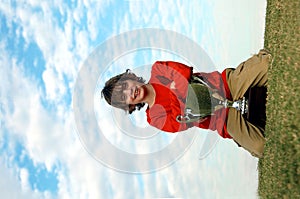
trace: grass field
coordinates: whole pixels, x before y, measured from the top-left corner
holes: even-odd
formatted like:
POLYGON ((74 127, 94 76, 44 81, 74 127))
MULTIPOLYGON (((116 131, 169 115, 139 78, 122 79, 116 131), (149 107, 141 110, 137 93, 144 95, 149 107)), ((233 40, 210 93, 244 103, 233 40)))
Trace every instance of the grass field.
POLYGON ((266 21, 265 40, 265 48, 269 50, 273 56, 273 61, 270 67, 269 74, 268 100, 267 105, 267 115, 266 136, 267 140, 264 158, 259 160, 259 186, 258 193, 261 198, 300 198, 300 105, 299 101, 300 95, 300 24, 300 0, 268 0, 267 5, 266 21))

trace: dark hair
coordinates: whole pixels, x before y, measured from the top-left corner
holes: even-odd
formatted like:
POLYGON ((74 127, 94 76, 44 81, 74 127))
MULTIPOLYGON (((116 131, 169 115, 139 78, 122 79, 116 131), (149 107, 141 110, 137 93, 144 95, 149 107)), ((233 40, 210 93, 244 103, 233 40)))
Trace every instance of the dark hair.
POLYGON ((123 94, 122 85, 123 81, 130 80, 132 80, 137 81, 141 83, 145 83, 145 80, 141 77, 136 76, 135 74, 130 71, 130 69, 128 69, 123 73, 115 76, 106 81, 105 85, 101 92, 101 96, 105 99, 108 104, 117 108, 119 108, 129 112, 129 114, 130 114, 137 109, 138 110, 140 110, 145 104, 146 103, 130 104, 126 104, 124 100, 123 102, 121 99, 121 95, 123 94))

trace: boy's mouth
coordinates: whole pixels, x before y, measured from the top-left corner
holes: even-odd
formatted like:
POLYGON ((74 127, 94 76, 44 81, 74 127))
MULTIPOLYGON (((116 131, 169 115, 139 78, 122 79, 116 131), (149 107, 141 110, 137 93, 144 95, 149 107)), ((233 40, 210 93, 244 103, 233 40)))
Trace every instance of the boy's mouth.
POLYGON ((138 98, 137 97, 139 94, 139 90, 136 86, 135 88, 134 94, 134 98, 138 98))

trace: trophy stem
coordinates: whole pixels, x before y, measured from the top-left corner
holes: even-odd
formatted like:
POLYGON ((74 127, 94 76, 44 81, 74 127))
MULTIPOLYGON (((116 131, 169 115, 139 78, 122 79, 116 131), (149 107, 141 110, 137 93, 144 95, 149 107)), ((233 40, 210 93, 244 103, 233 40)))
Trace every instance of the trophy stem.
POLYGON ((225 108, 229 108, 231 107, 237 109, 239 112, 240 110, 242 114, 244 114, 248 112, 248 99, 247 101, 245 97, 242 97, 244 98, 234 101, 230 101, 232 100, 225 99, 222 104, 223 104, 225 108))

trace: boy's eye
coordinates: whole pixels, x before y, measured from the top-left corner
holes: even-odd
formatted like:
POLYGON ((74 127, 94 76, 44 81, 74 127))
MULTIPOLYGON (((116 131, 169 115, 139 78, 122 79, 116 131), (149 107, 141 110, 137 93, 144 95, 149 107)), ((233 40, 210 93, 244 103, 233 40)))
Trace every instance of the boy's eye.
POLYGON ((127 83, 123 82, 125 83, 122 83, 122 89, 126 89, 127 87, 127 83))

